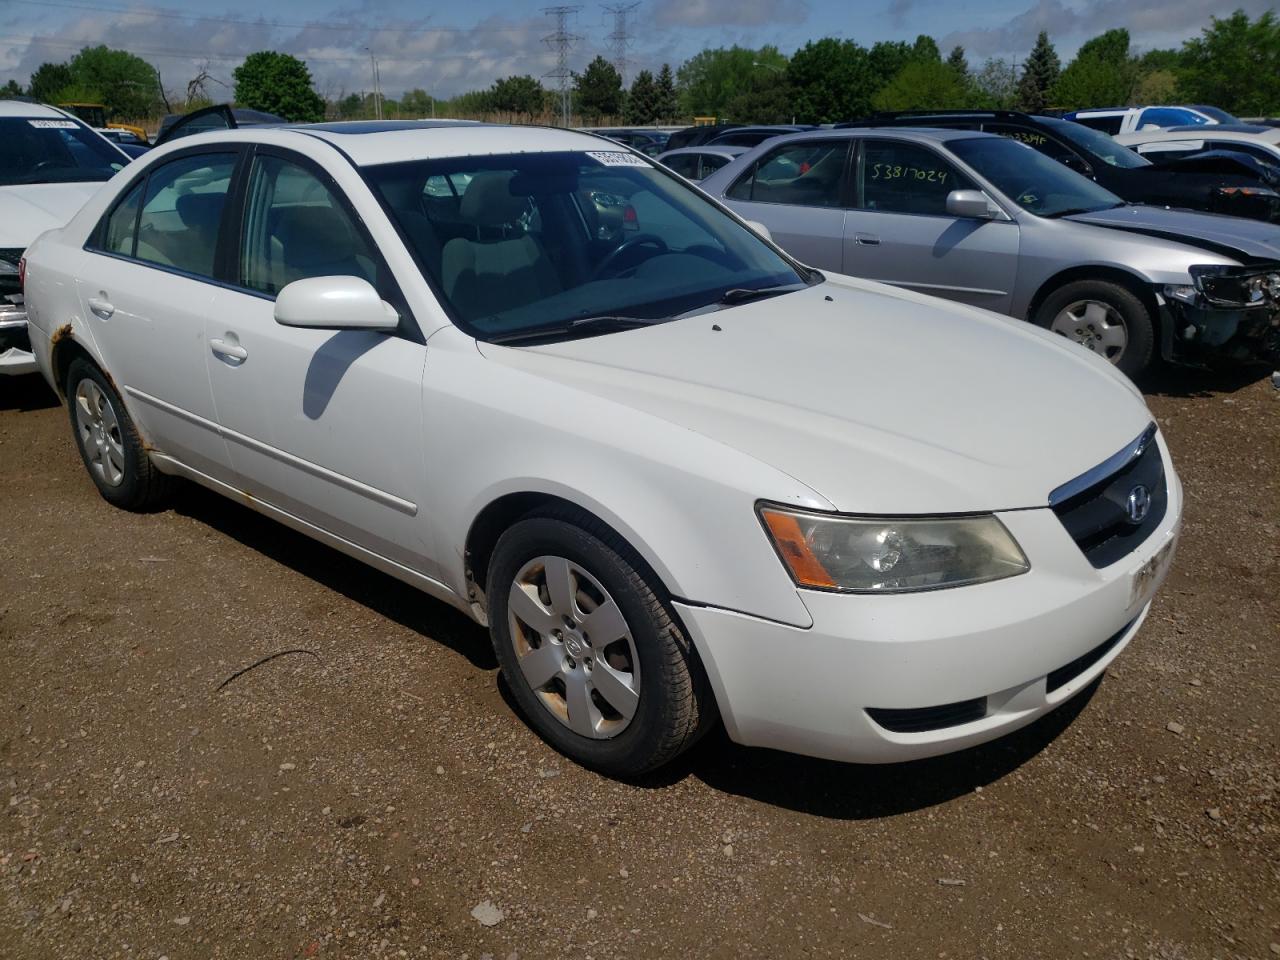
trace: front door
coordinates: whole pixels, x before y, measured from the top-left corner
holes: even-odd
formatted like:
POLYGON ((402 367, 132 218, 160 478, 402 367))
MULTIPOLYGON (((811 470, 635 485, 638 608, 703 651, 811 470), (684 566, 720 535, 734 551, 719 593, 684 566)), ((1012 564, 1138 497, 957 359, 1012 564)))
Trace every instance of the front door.
POLYGON ((976 185, 949 160, 933 149, 915 142, 886 139, 866 139, 856 166, 856 198, 845 220, 843 265, 846 273, 1006 313, 1011 309, 1019 245, 1019 227, 1012 221, 959 218, 946 212, 947 195, 953 190, 976 189, 976 185))
POLYGON ((106 370, 113 377, 142 433, 162 453, 213 477, 226 475, 229 453, 219 434, 205 362, 204 330, 208 313, 220 288, 213 281, 219 238, 238 153, 225 151, 188 153, 156 166, 112 207, 86 246, 76 283, 83 314, 90 330, 112 327, 111 336, 98 338, 106 370))
POLYGON ((274 297, 286 284, 309 277, 358 276, 374 284, 385 298, 406 313, 387 267, 335 183, 321 168, 295 155, 261 148, 251 162, 241 223, 236 285, 218 291, 207 327, 207 364, 219 418, 245 492, 324 530, 419 572, 433 574, 420 507, 424 486, 422 387, 426 348, 410 317, 400 333, 284 327, 274 321, 274 297))

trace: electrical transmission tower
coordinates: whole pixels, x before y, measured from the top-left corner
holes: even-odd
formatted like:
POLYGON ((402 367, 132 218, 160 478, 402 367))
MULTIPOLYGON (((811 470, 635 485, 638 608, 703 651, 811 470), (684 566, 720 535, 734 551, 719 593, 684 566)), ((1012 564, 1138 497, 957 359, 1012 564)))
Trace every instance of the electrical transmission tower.
POLYGON ((622 79, 623 86, 626 87, 626 77, 629 60, 627 54, 631 41, 631 36, 628 30, 628 17, 640 4, 639 0, 633 2, 601 5, 605 12, 613 15, 614 29, 607 37, 612 53, 612 63, 622 79))
POLYGON ((544 43, 557 54, 557 65, 555 69, 543 75, 543 79, 556 79, 560 93, 562 120, 564 126, 569 126, 570 104, 570 88, 571 72, 568 66, 569 51, 579 38, 575 35, 568 32, 568 18, 581 8, 576 5, 562 5, 543 8, 544 13, 553 18, 555 26, 554 32, 544 37, 544 43))

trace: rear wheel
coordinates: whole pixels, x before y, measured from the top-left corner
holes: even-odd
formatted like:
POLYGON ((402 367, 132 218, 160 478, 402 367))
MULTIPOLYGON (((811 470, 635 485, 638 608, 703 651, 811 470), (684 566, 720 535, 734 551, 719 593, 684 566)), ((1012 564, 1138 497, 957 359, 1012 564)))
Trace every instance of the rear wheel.
POLYGON ((95 364, 78 357, 70 365, 66 385, 69 415, 77 447, 91 478, 101 494, 108 502, 128 510, 141 511, 153 509, 161 503, 170 491, 171 480, 154 467, 119 395, 110 381, 95 364))
POLYGON ((567 511, 553 515, 529 517, 515 524, 500 537, 490 563, 487 589, 491 635, 504 676, 531 725, 552 745, 579 763, 614 775, 633 776, 663 765, 696 741, 715 712, 703 671, 690 645, 658 591, 658 584, 639 557, 608 528, 588 517, 567 511))
POLYGON ((1149 309, 1138 296, 1122 285, 1107 281, 1082 280, 1066 284, 1046 297, 1037 310, 1033 319, 1036 324, 1080 344, 1102 356, 1132 378, 1142 373, 1151 362, 1154 342, 1154 322, 1149 309))

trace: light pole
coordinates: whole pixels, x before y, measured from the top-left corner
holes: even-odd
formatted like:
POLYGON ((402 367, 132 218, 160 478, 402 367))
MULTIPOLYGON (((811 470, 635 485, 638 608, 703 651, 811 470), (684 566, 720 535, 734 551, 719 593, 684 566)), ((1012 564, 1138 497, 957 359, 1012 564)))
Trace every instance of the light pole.
POLYGON ((374 94, 375 118, 381 120, 382 114, 380 90, 380 80, 378 67, 375 55, 371 47, 366 47, 370 54, 372 81, 373 79, 374 94))

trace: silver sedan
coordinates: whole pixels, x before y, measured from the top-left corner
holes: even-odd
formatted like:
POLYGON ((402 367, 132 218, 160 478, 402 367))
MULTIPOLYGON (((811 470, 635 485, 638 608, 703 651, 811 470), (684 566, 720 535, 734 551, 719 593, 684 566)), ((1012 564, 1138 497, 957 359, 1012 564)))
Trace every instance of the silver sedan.
POLYGON ((1157 358, 1189 358, 1208 352, 1273 362, 1280 354, 1280 235, 1272 224, 1217 215, 1132 205, 1015 139, 971 131, 900 128, 852 129, 810 131, 767 141, 701 181, 701 187, 749 220, 763 224, 784 249, 810 265, 969 303, 1037 323, 1102 354, 1133 377, 1157 358))

